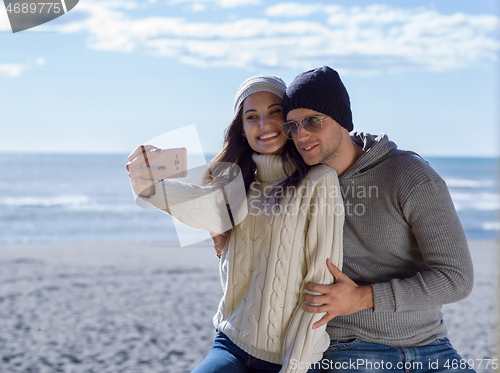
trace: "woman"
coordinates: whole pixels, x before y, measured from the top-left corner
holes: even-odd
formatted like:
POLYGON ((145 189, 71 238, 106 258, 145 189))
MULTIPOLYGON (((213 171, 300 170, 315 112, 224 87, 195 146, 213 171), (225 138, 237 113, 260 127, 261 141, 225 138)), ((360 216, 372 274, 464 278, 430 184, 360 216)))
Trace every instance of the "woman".
MULTIPOLYGON (((181 195, 208 195, 228 173, 228 164, 237 164, 241 170, 247 195, 248 215, 228 232, 220 256, 220 273, 224 292, 213 322, 218 331, 212 350, 194 372, 306 372, 309 365, 315 364, 316 371, 321 371, 319 361, 330 342, 324 326, 316 329, 311 327, 322 315, 308 313, 303 309, 305 285, 309 282, 330 283, 334 280, 326 265, 327 257, 339 268, 342 263, 342 238, 343 208, 337 176, 333 170, 325 166, 307 167, 291 142, 281 132, 283 121, 282 97, 286 87, 282 79, 271 76, 256 76, 245 81, 238 90, 234 106, 235 117, 226 130, 223 149, 210 164, 202 187, 186 184, 171 180, 159 182, 146 180, 152 170, 145 167, 139 148, 129 157, 128 168, 133 170, 130 175, 135 191, 143 190, 154 183, 154 190, 143 193, 143 197, 159 208, 170 211, 161 195, 162 185, 166 183, 181 195)), ((211 229, 201 223, 197 224, 192 214, 187 218, 176 216, 180 221, 188 222, 196 228, 211 229)), ((157 149, 146 147, 148 157, 154 157, 157 149)), ((204 212, 203 217, 202 223, 208 221, 204 212)))

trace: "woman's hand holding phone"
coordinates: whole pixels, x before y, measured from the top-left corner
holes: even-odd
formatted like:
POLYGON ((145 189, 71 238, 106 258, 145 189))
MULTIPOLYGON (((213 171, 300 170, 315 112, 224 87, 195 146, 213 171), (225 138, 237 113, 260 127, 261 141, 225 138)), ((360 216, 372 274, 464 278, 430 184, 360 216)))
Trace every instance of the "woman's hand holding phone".
POLYGON ((155 190, 155 185, 164 179, 185 177, 187 174, 187 153, 185 148, 162 149, 149 145, 142 145, 138 147, 129 155, 126 167, 129 172, 132 188, 135 194, 146 197, 153 195, 155 190))

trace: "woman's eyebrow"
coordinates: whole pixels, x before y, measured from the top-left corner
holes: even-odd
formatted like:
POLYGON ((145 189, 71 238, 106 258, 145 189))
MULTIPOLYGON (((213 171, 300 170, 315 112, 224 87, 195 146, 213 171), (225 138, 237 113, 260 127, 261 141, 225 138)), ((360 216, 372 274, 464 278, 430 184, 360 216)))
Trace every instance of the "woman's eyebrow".
POLYGON ((268 109, 274 106, 282 106, 282 104, 276 103, 273 104, 268 107, 268 109))
MULTIPOLYGON (((268 108, 268 109, 274 106, 282 106, 282 105, 278 103, 273 103, 275 104, 271 104, 268 108)), ((258 111, 254 109, 249 109, 242 114, 244 115, 249 112, 252 111, 258 111)))
POLYGON ((257 111, 254 109, 249 109, 242 114, 244 115, 249 112, 252 111, 257 111))

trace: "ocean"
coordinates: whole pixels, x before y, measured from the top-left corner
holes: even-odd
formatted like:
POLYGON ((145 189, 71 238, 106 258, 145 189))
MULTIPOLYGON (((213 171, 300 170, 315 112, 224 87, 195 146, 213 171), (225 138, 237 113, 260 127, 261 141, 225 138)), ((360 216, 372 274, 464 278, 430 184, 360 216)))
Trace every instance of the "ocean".
MULTIPOLYGON (((177 235, 171 217, 160 211, 139 208, 135 203, 125 165, 127 161, 127 155, 24 154, 0 154, 0 243, 15 243, 124 241, 141 242, 177 242, 177 235)), ((446 182, 468 239, 492 240, 497 238, 500 227, 499 217, 500 209, 499 180, 499 163, 497 158, 425 158, 446 182)))

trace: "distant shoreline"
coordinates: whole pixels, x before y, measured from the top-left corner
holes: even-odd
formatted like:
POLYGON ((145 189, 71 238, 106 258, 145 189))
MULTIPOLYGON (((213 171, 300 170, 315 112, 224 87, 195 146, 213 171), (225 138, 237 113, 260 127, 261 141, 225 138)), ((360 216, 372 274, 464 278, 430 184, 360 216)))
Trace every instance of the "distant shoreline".
MULTIPOLYGON (((183 250, 193 248, 212 247, 212 243, 208 240, 203 241, 198 243, 183 247, 180 247, 179 243, 175 241, 132 241, 128 240, 120 241, 109 241, 103 240, 97 241, 58 241, 36 242, 29 242, 25 243, 19 242, 0 242, 0 249, 3 247, 13 247, 17 246, 22 247, 31 247, 36 246, 45 247, 64 246, 71 245, 76 247, 83 246, 91 246, 96 245, 101 247, 106 245, 113 246, 129 246, 154 247, 177 248, 183 250)), ((469 239, 467 240, 471 248, 480 246, 497 244, 500 249, 500 238, 496 239, 469 239)))
MULTIPOLYGON (((22 152, 10 152, 0 151, 0 156, 26 155, 31 156, 58 156, 62 155, 75 156, 117 156, 127 158, 130 153, 118 153, 114 152, 110 153, 102 152, 62 152, 52 151, 48 152, 38 151, 24 151, 24 148, 22 152)), ((500 155, 488 155, 490 156, 482 155, 429 155, 417 153, 426 159, 482 159, 495 160, 500 161, 500 155)), ((205 157, 210 159, 214 157, 217 153, 205 153, 205 157)))

